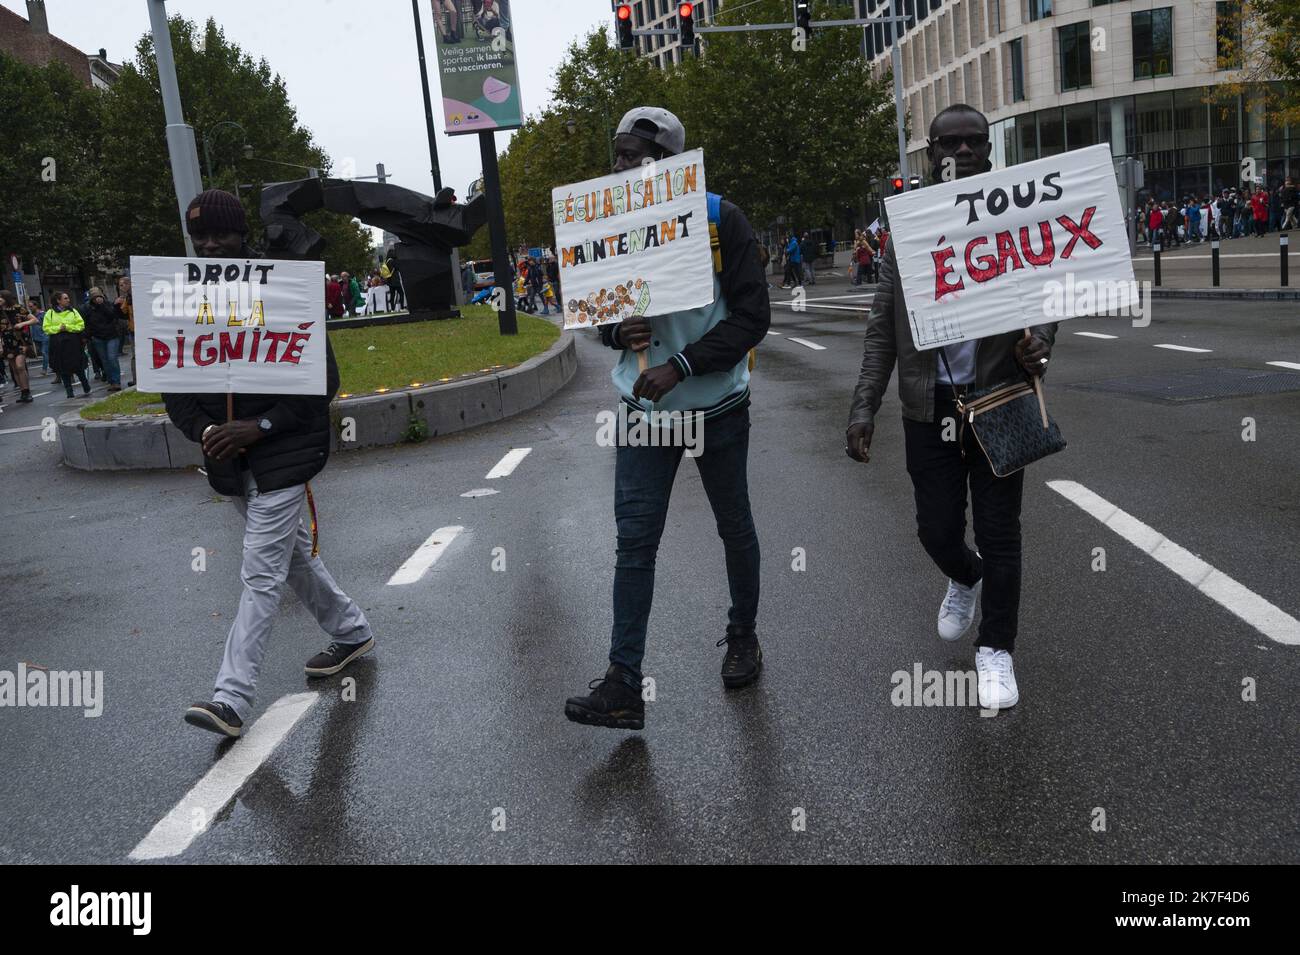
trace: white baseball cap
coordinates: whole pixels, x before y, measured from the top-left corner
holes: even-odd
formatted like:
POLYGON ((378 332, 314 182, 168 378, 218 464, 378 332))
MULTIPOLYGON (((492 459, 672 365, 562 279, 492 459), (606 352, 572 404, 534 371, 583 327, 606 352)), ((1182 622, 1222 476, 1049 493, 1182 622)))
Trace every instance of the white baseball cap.
POLYGON ((683 152, 685 144, 685 130, 679 119, 670 111, 656 107, 640 106, 626 112, 618 124, 615 135, 633 135, 657 144, 671 155, 683 152))

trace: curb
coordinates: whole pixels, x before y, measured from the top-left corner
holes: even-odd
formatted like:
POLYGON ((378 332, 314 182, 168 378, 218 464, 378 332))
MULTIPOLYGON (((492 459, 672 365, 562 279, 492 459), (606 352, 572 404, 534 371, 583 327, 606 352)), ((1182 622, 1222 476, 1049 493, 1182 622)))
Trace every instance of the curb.
POLYGON ((1235 289, 1213 288, 1191 289, 1167 288, 1162 286, 1150 288, 1151 295, 1155 298, 1184 299, 1290 301, 1300 300, 1300 289, 1235 289))
MULTIPOLYGON (((503 372, 454 382, 396 392, 337 399, 331 404, 332 452, 405 443, 413 427, 432 438, 508 418, 541 404, 565 386, 577 372, 575 336, 562 334, 547 351, 503 372)), ((99 421, 83 420, 77 410, 59 416, 58 429, 64 463, 80 470, 176 469, 203 465, 200 447, 180 433, 166 416, 140 417, 99 421)))

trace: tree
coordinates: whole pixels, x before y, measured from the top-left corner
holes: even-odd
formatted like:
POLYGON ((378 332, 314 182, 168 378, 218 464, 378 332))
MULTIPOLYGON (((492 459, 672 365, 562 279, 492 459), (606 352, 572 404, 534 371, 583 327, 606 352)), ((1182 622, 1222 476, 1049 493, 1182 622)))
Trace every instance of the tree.
POLYGON ((100 172, 102 166, 100 144, 103 113, 100 93, 84 87, 64 65, 55 62, 39 69, 0 53, 0 102, 4 102, 5 146, 0 151, 0 250, 35 259, 43 267, 55 265, 90 271, 103 251, 105 218, 100 172))
MULTIPOLYGON (((252 190, 239 189, 249 220, 251 242, 260 244, 261 226, 258 208, 262 182, 307 176, 306 167, 297 172, 264 160, 317 168, 325 176, 331 167, 329 157, 316 145, 310 131, 299 123, 282 77, 273 73, 265 59, 255 61, 227 37, 211 18, 203 29, 179 16, 169 20, 179 88, 186 121, 194 127, 201 162, 210 155, 212 169, 203 168, 205 185, 234 192, 241 183, 254 183, 252 190), (244 155, 246 145, 252 148, 252 159, 244 155)), ((151 36, 146 35, 138 42, 135 61, 124 67, 118 81, 106 95, 103 146, 105 161, 103 174, 110 220, 106 236, 122 257, 133 254, 182 255, 184 250, 164 131, 165 123, 151 36)), ((370 267, 372 245, 369 232, 347 217, 322 213, 306 218, 329 242, 324 253, 327 269, 360 272, 370 267)))
POLYGON ((1279 128, 1286 122, 1293 127, 1300 125, 1300 45, 1296 39, 1300 34, 1300 0, 1245 0, 1222 5, 1216 25, 1217 43, 1215 69, 1231 71, 1226 81, 1211 86, 1209 97, 1211 102, 1234 108, 1239 96, 1259 95, 1265 111, 1279 128))

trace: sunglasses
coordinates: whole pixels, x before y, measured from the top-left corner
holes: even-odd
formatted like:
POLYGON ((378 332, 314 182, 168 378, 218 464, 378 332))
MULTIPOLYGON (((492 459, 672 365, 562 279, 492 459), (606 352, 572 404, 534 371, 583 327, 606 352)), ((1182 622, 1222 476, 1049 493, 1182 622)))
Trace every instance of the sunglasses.
POLYGON ((988 145, 989 139, 986 134, 978 134, 969 136, 951 135, 943 135, 929 141, 931 145, 937 145, 945 151, 950 152, 956 152, 963 143, 970 149, 974 151, 988 145))

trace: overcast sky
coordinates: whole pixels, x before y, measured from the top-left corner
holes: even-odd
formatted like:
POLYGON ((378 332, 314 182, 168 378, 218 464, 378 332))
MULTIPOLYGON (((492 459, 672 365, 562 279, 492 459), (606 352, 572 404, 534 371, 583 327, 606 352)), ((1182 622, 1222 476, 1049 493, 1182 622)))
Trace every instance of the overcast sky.
MULTIPOLYGON (((299 118, 336 164, 351 156, 359 176, 373 174, 376 162, 383 162, 394 182, 430 195, 433 190, 410 0, 168 0, 167 11, 201 23, 213 15, 228 37, 256 60, 262 56, 283 77, 299 118)), ((515 0, 511 3, 524 109, 534 115, 549 99, 553 73, 570 41, 613 21, 610 0, 515 0)), ((136 43, 149 28, 147 0, 46 0, 50 32, 91 54, 105 47, 112 62, 133 60, 136 43)), ((467 186, 481 175, 478 136, 447 137, 442 134, 431 0, 419 0, 443 180, 464 200, 467 186)), ((1 4, 27 17, 25 0, 0 0, 1 4)), ((506 147, 510 133, 496 136, 498 152, 506 147)))

